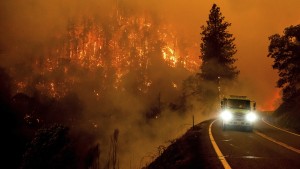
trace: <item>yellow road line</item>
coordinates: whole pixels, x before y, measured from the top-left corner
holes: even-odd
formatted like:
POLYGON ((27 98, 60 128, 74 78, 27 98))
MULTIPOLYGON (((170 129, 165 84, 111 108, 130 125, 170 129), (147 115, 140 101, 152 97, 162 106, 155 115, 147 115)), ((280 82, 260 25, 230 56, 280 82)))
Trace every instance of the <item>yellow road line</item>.
POLYGON ((260 132, 259 132, 255 130, 254 132, 258 135, 268 140, 273 142, 286 148, 299 154, 300 154, 300 150, 290 146, 286 144, 276 140, 272 139, 272 138, 265 135, 260 132))
POLYGON ((225 169, 231 169, 230 165, 229 165, 224 156, 220 150, 212 134, 211 130, 212 124, 218 119, 215 120, 210 124, 209 129, 209 134, 210 140, 217 155, 222 164, 225 169))
POLYGON ((300 136, 300 135, 289 131, 283 129, 275 126, 265 121, 263 117, 262 121, 268 125, 275 128, 288 133, 292 134, 296 136, 300 136))

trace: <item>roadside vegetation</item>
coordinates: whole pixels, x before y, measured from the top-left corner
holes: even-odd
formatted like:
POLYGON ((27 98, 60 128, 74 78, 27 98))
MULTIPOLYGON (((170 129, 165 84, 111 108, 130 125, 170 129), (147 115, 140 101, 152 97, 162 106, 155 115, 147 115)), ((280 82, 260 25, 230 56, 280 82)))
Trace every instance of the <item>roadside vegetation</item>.
POLYGON ((275 34, 269 37, 270 42, 269 46, 269 50, 268 57, 272 58, 274 59, 273 68, 277 70, 279 76, 279 80, 277 82, 277 87, 282 89, 282 103, 275 111, 273 115, 275 117, 274 121, 284 127, 293 129, 300 132, 300 69, 300 25, 292 26, 294 25, 288 27, 283 31, 283 35, 275 34))
POLYGON ((208 127, 211 123, 211 120, 206 120, 188 129, 186 133, 179 138, 175 139, 175 140, 171 145, 166 148, 164 152, 151 163, 147 166, 142 169, 200 169, 198 168, 207 169, 219 169, 224 168, 219 159, 215 157, 215 151, 208 138, 209 136, 208 127))

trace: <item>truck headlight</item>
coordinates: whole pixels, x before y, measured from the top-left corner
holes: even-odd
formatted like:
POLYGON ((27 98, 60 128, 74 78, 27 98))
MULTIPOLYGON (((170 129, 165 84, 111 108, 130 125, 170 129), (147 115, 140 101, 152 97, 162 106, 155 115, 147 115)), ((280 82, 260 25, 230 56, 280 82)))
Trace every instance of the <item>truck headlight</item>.
POLYGON ((230 121, 233 117, 232 113, 228 110, 224 110, 221 114, 222 115, 220 115, 223 120, 226 121, 230 121))
POLYGON ((255 113, 251 112, 246 115, 246 120, 250 122, 253 122, 257 120, 257 115, 255 113))

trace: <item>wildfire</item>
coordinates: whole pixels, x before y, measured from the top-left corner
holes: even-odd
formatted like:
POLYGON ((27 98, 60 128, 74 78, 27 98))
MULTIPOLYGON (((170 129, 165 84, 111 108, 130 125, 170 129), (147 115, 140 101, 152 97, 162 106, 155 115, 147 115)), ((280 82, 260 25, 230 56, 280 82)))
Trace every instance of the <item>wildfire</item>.
MULTIPOLYGON (((106 90, 112 87, 115 90, 124 90, 124 79, 129 78, 135 78, 137 89, 144 93, 148 92, 153 83, 150 76, 149 71, 155 59, 161 57, 168 66, 175 69, 180 65, 189 71, 197 71, 199 63, 198 57, 193 58, 191 52, 187 53, 182 52, 177 42, 177 38, 171 27, 165 24, 157 25, 153 25, 153 18, 146 14, 139 16, 124 16, 117 12, 110 14, 110 25, 104 26, 95 21, 92 17, 83 19, 80 21, 70 21, 65 36, 59 36, 59 45, 50 46, 49 50, 56 51, 45 54, 46 59, 38 60, 36 62, 34 70, 41 72, 42 80, 34 84, 36 89, 53 97, 62 97, 74 86, 82 81, 81 77, 88 76, 87 78, 94 80, 97 85, 93 85, 90 90, 95 95, 97 99, 101 99, 101 91, 106 90), (131 77, 131 73, 136 76, 131 77), (83 73, 78 75, 81 71, 83 73)), ((18 90, 24 90, 29 83, 28 81, 19 81, 17 85, 18 90)), ((172 81, 172 87, 177 88, 177 84, 172 81)), ((195 49, 185 49, 192 52, 195 49)))
POLYGON ((280 89, 276 89, 273 94, 272 98, 264 104, 258 108, 262 111, 274 111, 281 103, 281 96, 280 92, 281 93, 280 89))
POLYGON ((162 51, 163 55, 163 59, 170 65, 168 66, 175 67, 177 66, 177 64, 179 56, 176 56, 175 51, 175 50, 168 46, 166 46, 162 51))
POLYGON ((172 86, 175 88, 177 88, 178 87, 176 83, 172 82, 172 86))

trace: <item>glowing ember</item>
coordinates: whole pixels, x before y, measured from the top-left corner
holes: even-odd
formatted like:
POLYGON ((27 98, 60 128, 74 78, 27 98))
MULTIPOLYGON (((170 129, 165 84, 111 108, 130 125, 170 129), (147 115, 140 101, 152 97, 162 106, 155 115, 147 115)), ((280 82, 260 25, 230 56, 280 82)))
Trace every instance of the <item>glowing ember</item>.
POLYGON ((177 88, 177 84, 173 82, 172 81, 172 86, 175 88, 177 88))

